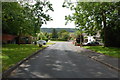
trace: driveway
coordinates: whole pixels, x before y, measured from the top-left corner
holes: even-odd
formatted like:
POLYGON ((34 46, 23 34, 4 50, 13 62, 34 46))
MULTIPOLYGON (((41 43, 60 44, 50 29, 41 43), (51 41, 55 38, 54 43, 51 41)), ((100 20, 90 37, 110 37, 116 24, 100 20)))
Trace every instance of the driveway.
POLYGON ((28 60, 21 65, 16 69, 13 71, 9 77, 10 78, 118 78, 118 72, 98 62, 91 59, 86 56, 82 55, 82 51, 78 53, 74 46, 70 43, 72 42, 57 42, 56 44, 49 47, 37 54, 29 60, 28 60))

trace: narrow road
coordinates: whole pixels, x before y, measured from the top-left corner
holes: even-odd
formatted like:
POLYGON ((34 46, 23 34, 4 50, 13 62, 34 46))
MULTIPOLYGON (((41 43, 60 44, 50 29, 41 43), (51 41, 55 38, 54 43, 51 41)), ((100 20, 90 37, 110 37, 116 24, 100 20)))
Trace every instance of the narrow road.
POLYGON ((57 42, 56 44, 49 47, 42 51, 38 54, 33 57, 32 58, 21 65, 15 70, 13 71, 9 77, 12 78, 118 78, 118 72, 100 63, 80 54, 80 53, 78 54, 73 45, 69 42, 57 42))

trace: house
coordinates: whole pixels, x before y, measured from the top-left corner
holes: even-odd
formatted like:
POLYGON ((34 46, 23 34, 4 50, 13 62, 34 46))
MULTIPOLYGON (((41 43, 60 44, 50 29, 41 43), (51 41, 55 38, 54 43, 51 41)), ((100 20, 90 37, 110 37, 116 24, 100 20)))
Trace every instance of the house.
POLYGON ((20 36, 20 38, 16 35, 6 34, 2 34, 2 43, 5 44, 19 44, 17 43, 24 44, 31 44, 32 42, 32 37, 30 36, 20 36))
POLYGON ((102 40, 100 37, 99 31, 96 35, 90 36, 92 35, 88 35, 85 33, 83 33, 84 39, 84 43, 91 42, 92 41, 96 41, 101 42, 102 40))
POLYGON ((15 39, 17 36, 16 35, 4 34, 2 34, 2 43, 4 44, 8 44, 13 43, 13 45, 16 41, 15 39))

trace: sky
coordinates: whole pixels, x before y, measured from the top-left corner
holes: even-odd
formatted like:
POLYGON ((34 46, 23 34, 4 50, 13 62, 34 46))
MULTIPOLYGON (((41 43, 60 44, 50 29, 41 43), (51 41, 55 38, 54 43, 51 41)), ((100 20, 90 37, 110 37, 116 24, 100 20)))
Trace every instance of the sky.
POLYGON ((49 1, 53 4, 52 8, 53 6, 54 12, 49 12, 49 15, 52 17, 53 21, 48 21, 47 24, 43 24, 41 28, 75 28, 74 22, 68 23, 69 24, 65 25, 66 20, 65 22, 65 15, 73 14, 72 13, 72 11, 68 10, 70 9, 64 8, 63 9, 62 5, 64 1, 65 0, 51 0, 49 1))

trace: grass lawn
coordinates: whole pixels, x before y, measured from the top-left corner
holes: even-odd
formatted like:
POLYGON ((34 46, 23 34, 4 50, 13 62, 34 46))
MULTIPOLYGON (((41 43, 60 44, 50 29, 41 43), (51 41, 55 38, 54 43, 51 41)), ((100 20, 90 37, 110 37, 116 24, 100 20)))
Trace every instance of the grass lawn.
POLYGON ((67 42, 65 41, 56 41, 58 40, 54 41, 56 40, 51 40, 52 43, 52 41, 55 42, 67 42))
POLYGON ((51 45, 56 43, 47 42, 47 45, 51 45))
POLYGON ((120 48, 110 47, 96 46, 83 46, 83 48, 89 49, 94 51, 100 53, 110 56, 118 58, 120 58, 120 48))
POLYGON ((30 44, 23 44, 19 45, 15 44, 10 44, 2 45, 2 56, 0 56, 1 59, 2 57, 2 69, 3 71, 7 70, 7 69, 15 64, 20 61, 32 54, 37 51, 45 47, 48 47, 46 46, 54 43, 46 43, 48 44, 41 47, 36 46, 38 45, 30 44))

